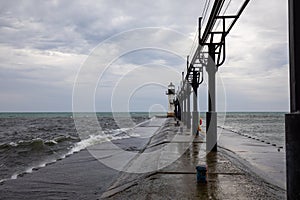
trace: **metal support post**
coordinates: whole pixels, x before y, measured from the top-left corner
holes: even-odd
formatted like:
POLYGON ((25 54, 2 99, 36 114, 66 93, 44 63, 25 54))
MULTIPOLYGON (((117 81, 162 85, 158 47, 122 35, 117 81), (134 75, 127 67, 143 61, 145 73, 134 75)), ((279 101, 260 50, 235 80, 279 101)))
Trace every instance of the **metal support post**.
POLYGON ((181 106, 182 110, 181 114, 181 118, 184 125, 185 123, 185 100, 184 87, 185 83, 184 76, 184 72, 182 72, 182 80, 181 84, 182 82, 180 94, 181 98, 181 104, 182 102, 181 106))
POLYGON ((178 120, 182 121, 181 120, 181 108, 179 96, 177 98, 177 116, 178 120))
POLYGON ((209 152, 213 152, 217 151, 217 123, 216 102, 216 82, 215 77, 217 70, 217 68, 215 64, 215 45, 213 44, 208 45, 209 50, 209 54, 210 58, 208 60, 208 64, 206 68, 208 75, 208 111, 206 114, 206 150, 209 152))
POLYGON ((181 117, 181 121, 183 121, 183 98, 181 93, 180 96, 180 107, 181 117))
POLYGON ((194 134, 198 134, 198 119, 199 115, 198 117, 197 104, 197 88, 195 88, 193 95, 193 108, 192 119, 193 117, 192 124, 192 133, 194 134))
POLYGON ((184 87, 183 85, 182 91, 183 105, 183 114, 182 112, 183 116, 182 114, 183 118, 182 122, 185 124, 186 124, 186 103, 185 92, 184 87))
POLYGON ((187 105, 186 120, 187 124, 185 125, 187 125, 187 129, 190 129, 191 127, 191 120, 190 105, 190 89, 191 91, 190 86, 190 85, 191 84, 187 83, 186 91, 187 105))
POLYGON ((197 73, 195 70, 193 73, 193 86, 192 84, 193 90, 193 112, 192 119, 193 117, 192 124, 192 133, 194 134, 198 134, 198 125, 199 115, 197 105, 198 107, 197 102, 198 102, 197 99, 197 92, 198 88, 197 77, 197 73))
POLYGON ((290 200, 296 199, 300 199, 300 159, 299 155, 300 149, 300 89, 300 56, 299 58, 300 50, 300 11, 299 13, 300 6, 300 2, 295 0, 289 0, 289 36, 290 70, 290 114, 285 114, 286 140, 286 151, 287 183, 287 199, 290 200))
POLYGON ((186 126, 188 122, 188 118, 187 120, 188 116, 187 117, 188 109, 187 111, 188 108, 188 104, 187 106, 188 102, 188 98, 187 93, 188 95, 187 86, 188 85, 186 82, 185 90, 184 91, 185 105, 185 124, 186 126))

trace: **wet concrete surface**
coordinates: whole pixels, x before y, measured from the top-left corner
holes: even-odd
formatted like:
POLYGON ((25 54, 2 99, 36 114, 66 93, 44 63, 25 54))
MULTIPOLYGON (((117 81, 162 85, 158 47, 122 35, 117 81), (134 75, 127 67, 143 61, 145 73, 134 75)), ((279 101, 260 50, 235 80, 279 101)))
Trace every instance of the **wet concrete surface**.
MULTIPOLYGON (((100 199, 285 199, 284 190, 268 183, 255 174, 248 170, 244 170, 240 163, 235 163, 225 151, 220 151, 216 153, 211 153, 206 156, 201 154, 205 148, 205 143, 202 143, 201 138, 196 138, 192 141, 182 140, 171 140, 180 128, 174 126, 175 122, 168 120, 167 123, 168 131, 160 131, 158 135, 154 135, 149 145, 149 151, 152 148, 163 149, 166 144, 172 143, 178 148, 172 148, 179 150, 179 154, 185 149, 181 157, 172 164, 151 173, 140 174, 122 173, 117 180, 106 192, 101 195, 100 199), (196 178, 196 172, 195 168, 199 163, 207 165, 207 183, 197 183, 196 178), (188 143, 188 149, 185 148, 188 143)), ((181 130, 182 135, 189 135, 187 130, 181 130)), ((165 157, 159 157, 160 161, 165 157)))
POLYGON ((0 199, 285 199, 285 191, 265 181, 238 162, 229 154, 221 149, 218 153, 210 154, 206 156, 204 152, 205 146, 201 137, 194 138, 183 126, 177 127, 173 119, 160 119, 144 123, 138 132, 136 128, 134 133, 143 135, 145 137, 136 137, 115 141, 113 146, 103 143, 77 153, 60 161, 39 169, 30 174, 26 174, 15 180, 10 180, 0 184, 0 199), (207 184, 196 182, 196 167, 199 163, 206 164, 208 169, 207 178, 207 184), (112 158, 111 161, 121 161, 123 169, 141 173, 134 173, 120 172, 107 166, 98 160, 112 158), (121 153, 124 149, 131 150, 134 156, 123 157, 121 153), (91 150, 97 153, 95 157, 90 154, 91 150), (171 165, 167 165, 170 161, 174 161, 171 165))
MULTIPOLYGON (((26 173, 14 180, 9 180, 0 184, 0 199, 6 200, 41 199, 84 199, 88 200, 93 199, 97 199, 101 194, 107 190, 119 175, 119 171, 108 166, 100 162, 101 158, 95 156, 95 150, 91 155, 91 150, 89 151, 85 149, 64 159, 63 159, 39 169, 34 169, 32 173, 26 173)), ((117 162, 117 166, 122 167, 126 166, 126 162, 121 161, 126 159, 122 153, 125 151, 121 148, 127 149, 129 148, 129 144, 131 144, 135 152, 143 147, 146 143, 145 139, 125 139, 121 141, 115 141, 115 145, 119 146, 121 150, 112 151, 112 149, 104 149, 106 144, 95 146, 96 150, 102 149, 101 157, 106 154, 102 151, 108 151, 110 157, 114 151, 114 156, 111 160, 117 162), (120 165, 120 162, 125 165, 120 165)), ((134 157, 127 158, 128 161, 134 157)))
POLYGON ((257 138, 249 138, 246 134, 246 136, 230 131, 218 128, 218 132, 221 133, 219 139, 218 144, 231 158, 236 160, 242 164, 247 168, 263 178, 268 182, 281 188, 284 190, 286 189, 286 176, 285 149, 270 144, 266 141, 255 140, 257 138))
POLYGON ((34 171, 29 174, 25 174, 21 177, 15 180, 11 180, 1 183, 0 188, 0 200, 21 200, 26 199, 30 200, 41 199, 87 199, 85 200, 95 199, 107 189, 118 176, 118 171, 109 168, 101 163, 93 157, 91 155, 86 149, 67 158, 34 171))
MULTIPOLYGON (((114 190, 115 193, 103 199, 282 199, 278 191, 274 189, 262 181, 251 176, 235 166, 220 153, 208 155, 207 162, 208 166, 207 183, 197 183, 195 170, 191 171, 187 170, 181 170, 179 171, 177 167, 171 166, 158 172, 139 177, 135 177, 135 182, 118 191, 114 190)), ((184 154, 175 164, 176 166, 187 165, 186 161, 188 160, 189 155, 184 154)), ((194 167, 189 166, 191 170, 194 167)))
POLYGON ((107 166, 108 162, 101 162, 101 160, 106 159, 109 161, 115 161, 120 168, 125 167, 128 163, 136 154, 144 149, 152 135, 161 127, 165 120, 166 119, 160 119, 156 120, 149 120, 140 127, 137 127, 132 130, 131 134, 139 134, 139 137, 133 137, 126 139, 112 141, 114 143, 103 143, 96 145, 90 147, 72 155, 47 165, 45 167, 34 169, 32 173, 24 173, 16 179, 7 181, 0 183, 0 199, 7 200, 30 199, 88 199, 98 199, 117 179, 120 175, 120 171, 107 166), (125 156, 124 152, 129 152, 125 156))

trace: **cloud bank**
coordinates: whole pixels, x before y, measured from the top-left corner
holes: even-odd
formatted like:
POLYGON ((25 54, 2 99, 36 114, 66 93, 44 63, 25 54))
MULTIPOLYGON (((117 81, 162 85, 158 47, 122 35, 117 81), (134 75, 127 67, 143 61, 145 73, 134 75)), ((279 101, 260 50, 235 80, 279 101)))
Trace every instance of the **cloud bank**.
MULTIPOLYGON (((0 111, 72 111, 72 91, 77 72, 93 50, 102 42, 117 34, 132 29, 148 27, 162 27, 179 32, 189 38, 190 43, 185 40, 179 40, 170 35, 157 32, 156 36, 145 34, 145 38, 135 42, 141 44, 153 38, 175 46, 181 46, 184 52, 189 52, 192 46, 197 24, 197 18, 202 14, 205 0, 179 1, 163 0, 153 1, 129 1, 125 0, 99 1, 88 0, 84 1, 39 1, 29 0, 17 2, 5 1, 0 2, 0 91, 0 111)), ((222 77, 226 93, 228 111, 287 111, 289 106, 288 85, 288 53, 287 30, 287 2, 282 0, 273 1, 271 5, 267 1, 260 0, 251 2, 227 38, 227 57, 226 62, 219 70, 219 75, 222 77)), ((110 94, 114 83, 111 78, 122 75, 134 68, 144 64, 153 64, 169 66, 180 72, 185 69, 185 62, 166 52, 148 49, 141 51, 132 52, 117 59, 113 64, 96 91, 96 99, 95 106, 98 111, 111 111, 110 94)), ((163 87, 149 88, 147 93, 138 91, 130 104, 130 110, 148 111, 152 105, 162 105, 166 107, 167 101, 163 87)), ((116 43, 107 44, 106 53, 115 54, 121 47, 116 43)), ((237 0, 232 1, 226 13, 234 12, 241 2, 237 0)), ((165 76, 166 82, 174 82, 178 85, 180 80, 166 80, 172 77, 165 76)), ((204 94, 200 99, 200 104, 207 101, 204 94)), ((138 77, 142 79, 148 74, 142 74, 138 77)), ((202 105, 203 110, 207 109, 202 105)))

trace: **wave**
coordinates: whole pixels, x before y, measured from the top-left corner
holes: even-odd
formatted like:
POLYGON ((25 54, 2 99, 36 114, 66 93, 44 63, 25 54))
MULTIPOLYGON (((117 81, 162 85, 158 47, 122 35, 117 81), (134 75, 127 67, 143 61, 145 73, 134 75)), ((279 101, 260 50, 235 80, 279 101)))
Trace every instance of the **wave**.
POLYGON ((5 143, 0 144, 0 149, 10 148, 23 147, 35 147, 47 145, 48 146, 52 146, 65 141, 70 141, 74 142, 79 140, 79 138, 71 136, 60 136, 53 139, 47 140, 45 140, 40 138, 36 138, 31 140, 21 140, 17 142, 13 142, 5 143))
MULTIPOLYGON (((60 155, 55 159, 46 159, 38 164, 27 168, 23 171, 14 173, 10 178, 11 179, 16 179, 21 176, 25 174, 30 173, 38 169, 54 163, 82 150, 94 145, 99 144, 106 142, 134 137, 139 137, 139 135, 132 132, 132 128, 123 128, 119 129, 109 130, 103 132, 103 134, 92 134, 87 138, 81 140, 77 138, 70 136, 63 136, 55 138, 51 140, 43 140, 39 138, 27 141, 18 141, 17 143, 11 142, 7 144, 0 144, 0 148, 14 148, 22 146, 31 146, 29 147, 48 145, 56 145, 59 143, 67 140, 76 141, 70 148, 67 152, 60 155)), ((9 179, 2 179, 0 182, 1 183, 9 179)))
POLYGON ((98 135, 89 135, 89 137, 80 141, 76 143, 75 143, 74 147, 66 154, 72 154, 75 152, 77 152, 86 148, 94 145, 104 143, 102 142, 107 142, 116 140, 125 139, 133 137, 137 137, 141 136, 135 133, 132 133, 132 129, 134 128, 120 128, 122 129, 117 129, 109 131, 104 131, 104 134, 98 135), (107 133, 111 133, 112 134, 107 134, 107 133))
MULTIPOLYGON (((52 139, 46 139, 36 138, 29 140, 22 140, 5 143, 0 143, 0 150, 3 149, 9 148, 24 147, 52 146, 67 141, 69 141, 73 143, 77 142, 81 142, 82 138, 68 135, 62 135, 64 136, 59 136, 52 139)), ((84 138, 84 140, 87 139, 93 144, 93 141, 100 141, 105 140, 105 138, 110 140, 111 138, 112 140, 119 139, 123 139, 123 136, 128 137, 126 136, 135 137, 139 137, 139 135, 133 135, 133 134, 129 132, 136 127, 141 126, 145 123, 152 119, 148 119, 135 125, 134 127, 128 128, 112 129, 108 130, 104 130, 102 135, 106 135, 102 137, 101 139, 99 135, 89 135, 91 138, 84 138)))

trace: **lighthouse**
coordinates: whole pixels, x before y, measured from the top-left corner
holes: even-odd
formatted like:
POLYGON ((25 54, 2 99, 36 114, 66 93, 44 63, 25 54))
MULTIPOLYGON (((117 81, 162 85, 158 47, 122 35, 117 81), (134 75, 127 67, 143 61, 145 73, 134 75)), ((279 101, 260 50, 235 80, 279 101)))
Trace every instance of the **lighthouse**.
POLYGON ((174 117, 175 115, 174 111, 175 109, 174 99, 175 93, 175 85, 172 84, 172 81, 168 86, 168 91, 166 91, 166 95, 168 95, 168 110, 167 117, 174 117))

